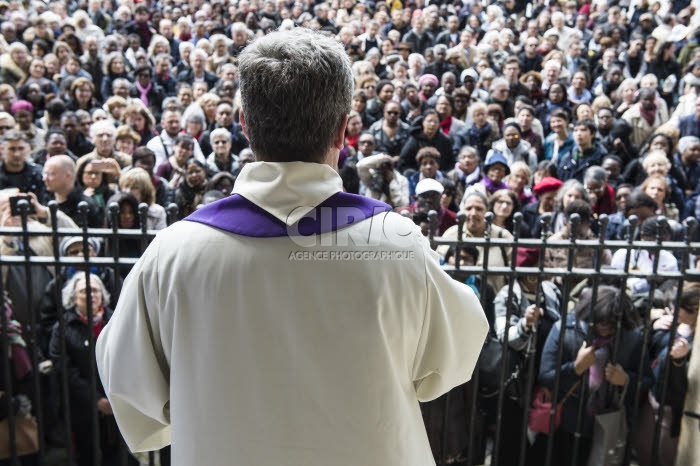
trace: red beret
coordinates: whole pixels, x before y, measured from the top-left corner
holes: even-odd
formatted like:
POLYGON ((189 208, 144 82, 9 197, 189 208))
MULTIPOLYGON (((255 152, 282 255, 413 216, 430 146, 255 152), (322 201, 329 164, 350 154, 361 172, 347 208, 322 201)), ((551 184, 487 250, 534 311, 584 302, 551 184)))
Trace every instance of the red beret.
POLYGON ((538 184, 534 186, 532 190, 535 195, 540 195, 549 192, 553 191, 557 191, 563 185, 562 181, 556 178, 552 177, 544 177, 538 184))
POLYGON ((539 260, 539 248, 524 248, 522 247, 517 249, 516 266, 519 267, 537 267, 539 260))

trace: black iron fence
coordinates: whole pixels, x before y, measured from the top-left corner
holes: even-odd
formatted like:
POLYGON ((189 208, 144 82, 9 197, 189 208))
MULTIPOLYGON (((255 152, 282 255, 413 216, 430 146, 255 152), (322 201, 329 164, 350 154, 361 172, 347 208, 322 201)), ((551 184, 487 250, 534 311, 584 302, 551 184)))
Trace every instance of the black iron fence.
MULTIPOLYGON (((672 225, 658 217, 655 237, 638 240, 639 224, 633 216, 626 224, 625 241, 606 241, 602 235, 580 239, 576 234, 581 218, 571 216, 571 233, 567 239, 551 240, 548 219, 543 219, 542 239, 520 239, 516 228, 512 240, 492 236, 491 216, 487 214, 483 236, 470 237, 461 214, 456 240, 429 236, 434 247, 450 247, 454 262, 443 267, 453 278, 470 284, 480 296, 494 330, 485 344, 479 366, 470 382, 421 407, 437 464, 582 465, 593 445, 590 437, 592 377, 588 370, 574 376, 580 382, 572 389, 563 382, 572 378, 565 365, 572 364, 568 343, 578 324, 577 303, 589 292, 592 307, 603 284, 625 289, 630 279, 646 279, 647 287, 633 296, 640 324, 634 330, 640 349, 627 372, 626 397, 628 433, 624 445, 624 458, 618 463, 663 464, 661 452, 664 438, 678 434, 665 431, 664 406, 679 403, 670 373, 687 363, 687 357, 679 362, 671 356, 678 328, 682 295, 700 279, 695 262, 700 243, 692 241, 696 221, 690 218, 682 225, 672 225), (561 326, 541 329, 542 315, 535 326, 516 329, 524 315, 520 304, 525 297, 538 308, 553 307, 547 300, 555 296, 559 304, 550 317, 556 314, 561 326), (545 408, 551 435, 531 430, 533 398, 545 385, 551 394, 551 406, 545 408), (658 331, 652 324, 659 311, 669 315, 668 339, 661 340, 661 359, 650 360, 650 346, 658 331), (569 427, 568 436, 560 437, 557 406, 570 390, 566 403, 576 408, 565 410, 561 422, 569 427), (615 269, 606 264, 607 251, 624 251, 624 266, 615 269), (543 383, 541 357, 548 350, 555 374, 543 383), (679 266, 675 270, 660 269, 662 250, 672 254, 679 266), (557 249, 566 262, 553 267, 547 264, 546 254, 557 249), (631 266, 641 250, 649 259, 650 266, 643 270, 631 266), (492 290, 489 282, 495 276, 504 277, 507 283, 502 290, 492 290), (535 261, 523 266, 518 254, 524 251, 534 252, 535 261), (499 248, 499 264, 489 263, 491 249, 499 248), (519 331, 522 345, 515 347, 509 336, 519 331), (578 259, 586 254, 593 262, 581 268, 578 259), (558 337, 544 343, 555 327, 558 337), (651 371, 652 363, 664 370, 651 371), (494 302, 505 303, 496 311, 494 302), (648 405, 655 400, 659 407, 648 405)), ((2 312, 0 353, 3 363, 0 408, 0 418, 4 412, 8 438, 0 438, 10 464, 21 464, 17 458, 25 451, 26 410, 21 409, 25 394, 32 402, 31 416, 36 420, 35 452, 39 464, 73 464, 77 451, 91 456, 80 464, 101 465, 108 453, 112 464, 136 464, 107 415, 98 408, 99 384, 94 357, 96 319, 91 305, 87 305, 85 354, 90 356, 88 367, 75 367, 71 359, 77 357, 66 345, 67 310, 62 305, 61 291, 70 271, 81 270, 88 276, 108 270, 106 287, 113 291, 115 303, 120 290, 121 278, 136 261, 138 254, 126 258, 120 249, 127 240, 142 253, 157 232, 147 230, 147 205, 139 206, 141 230, 118 230, 118 206, 109 206, 112 229, 62 229, 56 227, 57 204, 49 205, 53 227, 33 229, 25 210, 21 226, 0 228, 0 235, 14 253, 0 255, 0 292, 9 306, 2 312), (82 255, 61 256, 61 239, 70 236, 82 236, 82 255), (36 256, 30 246, 36 237, 51 242, 52 255, 36 256), (24 378, 18 377, 16 360, 24 348, 32 367, 24 378), (109 253, 91 258, 89 238, 99 238, 109 253), (88 399, 77 397, 70 392, 81 381, 87 384, 88 399), (48 301, 56 306, 55 323, 42 310, 48 301), (48 325, 55 341, 47 342, 48 325), (82 426, 77 428, 76 412, 82 426)), ((622 338, 614 337, 608 361, 617 362, 622 338)), ((587 344, 593 344, 594 309, 587 316, 587 344)), ((611 334, 622 336, 622 318, 617 316, 611 334)), ((607 218, 603 215, 597 222, 597 231, 606 232, 607 218)), ((169 221, 176 219, 177 210, 174 205, 168 209, 169 221)), ((156 464, 154 451, 140 461, 156 464)), ((89 285, 85 290, 87 303, 92 303, 92 291, 89 285)))

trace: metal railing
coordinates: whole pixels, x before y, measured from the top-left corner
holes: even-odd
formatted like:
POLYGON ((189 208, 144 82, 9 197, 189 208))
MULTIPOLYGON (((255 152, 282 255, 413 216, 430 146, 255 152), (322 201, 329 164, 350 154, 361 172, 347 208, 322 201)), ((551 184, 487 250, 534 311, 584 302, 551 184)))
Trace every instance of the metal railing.
MULTIPOLYGON (((429 238, 433 246, 450 246, 455 248, 455 265, 444 265, 445 271, 459 281, 474 275, 480 279, 479 290, 483 301, 488 295, 489 277, 506 277, 508 294, 504 336, 501 349, 500 387, 504 387, 508 378, 508 360, 512 355, 507 342, 513 313, 514 284, 520 277, 537 277, 537 303, 541 296, 542 282, 555 278, 561 281, 561 322, 566 322, 569 312, 568 305, 578 281, 587 280, 595 298, 599 285, 612 280, 623 286, 630 277, 646 278, 649 283, 648 302, 652 303, 660 282, 674 282, 676 289, 671 336, 676 332, 680 297, 685 283, 700 280, 700 271, 690 264, 700 250, 700 243, 690 241, 696 222, 691 218, 676 231, 682 238, 675 241, 665 240, 668 222, 659 217, 656 241, 636 241, 637 218, 630 218, 626 230, 626 241, 607 241, 601 236, 595 239, 577 239, 574 234, 581 219, 572 215, 572 233, 567 240, 551 241, 547 217, 542 219, 542 237, 538 239, 521 239, 516 228, 511 239, 491 237, 492 217, 488 213, 483 237, 468 237, 464 227, 464 214, 459 216, 457 239, 448 239, 434 236, 437 214, 431 212, 432 231, 429 238), (654 258, 651 273, 629 270, 632 252, 639 249, 647 250, 654 258), (605 249, 626 250, 625 267, 621 270, 605 267, 602 260, 605 249), (550 247, 568 251, 566 267, 545 267, 545 253, 550 247), (537 266, 516 267, 517 251, 522 248, 534 248, 540 251, 537 266), (672 251, 679 259, 679 271, 659 271, 659 254, 661 250, 672 251), (469 247, 481 248, 482 264, 465 266, 461 261, 460 250, 469 247), (510 249, 507 265, 489 265, 489 251, 492 247, 510 249), (593 267, 583 268, 576 267, 576 255, 585 250, 593 250, 593 267)), ((94 268, 112 270, 115 277, 119 277, 121 267, 134 265, 138 257, 120 257, 119 240, 129 239, 138 241, 142 253, 157 232, 147 230, 147 205, 139 205, 140 230, 120 230, 116 203, 108 207, 111 229, 64 229, 56 227, 58 204, 49 204, 52 228, 39 230, 29 229, 26 202, 21 202, 22 226, 0 228, 0 238, 14 237, 22 246, 18 255, 0 255, 0 295, 4 298, 6 274, 9 269, 21 270, 26 291, 34 288, 32 269, 43 268, 50 271, 55 281, 52 298, 58 305, 56 328, 60 337, 60 355, 54 362, 53 373, 58 383, 48 384, 43 363, 49 356, 41 353, 41 328, 34 299, 26 299, 28 320, 22 325, 32 364, 33 414, 38 422, 38 454, 41 464, 49 464, 46 459, 54 445, 47 445, 47 418, 56 408, 51 403, 60 405, 59 419, 52 420, 63 426, 63 449, 67 465, 73 461, 69 383, 65 341, 65 309, 61 308, 62 271, 64 267, 79 267, 89 276, 94 268), (61 257, 59 249, 60 239, 66 236, 82 236, 83 258, 61 257), (50 237, 53 251, 53 256, 34 256, 28 246, 34 237, 50 237), (109 256, 90 257, 87 238, 100 238, 110 245, 109 256)), ((466 464, 480 464, 482 457, 477 442, 483 445, 485 436, 492 437, 491 464, 506 464, 502 454, 508 449, 517 449, 517 466, 525 466, 529 448, 527 422, 532 394, 536 385, 535 358, 530 356, 519 375, 523 387, 520 402, 520 436, 516 439, 503 437, 504 411, 509 395, 505 389, 498 390, 494 415, 486 421, 481 420, 485 404, 493 404, 493 398, 487 401, 480 390, 479 370, 475 370, 472 380, 459 389, 470 396, 465 398, 464 421, 460 426, 467 434, 460 452, 466 464), (486 427, 480 434, 475 427, 480 423, 486 427)), ((92 358, 89 377, 91 396, 90 407, 93 446, 100 446, 100 415, 97 409, 97 373, 94 361, 94 340, 92 306, 87 305, 87 324, 89 329, 88 350, 92 358)), ((445 419, 437 436, 441 441, 432 443, 438 464, 447 464, 455 461, 446 450, 450 416, 454 414, 451 406, 460 406, 452 392, 431 403, 442 403, 445 419)), ((5 364, 3 377, 10 435, 8 439, 11 456, 16 465, 15 416, 12 408, 13 380, 10 364, 5 364)), ((552 389, 553 399, 550 415, 550 431, 555 422, 556 405, 560 397, 561 369, 566 327, 562 325, 557 346, 557 368, 552 389)), ((585 447, 581 440, 585 413, 585 397, 579 396, 571 465, 575 466, 580 449, 585 447)), ((649 310, 642 313, 641 337, 643 342, 637 374, 644 374, 651 329, 649 310)), ((0 356, 8 362, 10 347, 9 317, 3 311, 0 356)), ((626 451, 626 463, 635 456, 633 441, 639 413, 636 409, 630 415, 632 421, 626 451)), ((633 398, 633 407, 640 407, 646 389, 640 376, 628 392, 633 398)), ((663 408, 667 394, 672 338, 670 338, 659 403, 663 408)), ((662 416, 658 416, 650 442, 653 446, 651 465, 658 458, 662 416)), ((544 455, 546 465, 558 464, 553 458, 555 435, 540 440, 546 444, 544 455)), ((100 448, 93 448, 91 465, 102 465, 100 448)), ((128 451, 120 441, 120 464, 129 464, 128 451)), ((177 208, 173 204, 167 209, 169 224, 176 218, 177 208)), ((588 371, 581 375, 581 393, 586 390, 588 371)), ((598 231, 605 232, 608 218, 601 216, 598 231)), ((81 205, 79 209, 87 225, 87 205, 81 205)), ((91 287, 86 286, 88 304, 92 301, 91 287)), ((110 285, 119 294, 119 279, 110 285)), ((155 455, 151 452, 147 461, 153 466, 155 455)), ((519 225, 520 217, 516 214, 515 224, 519 225)))

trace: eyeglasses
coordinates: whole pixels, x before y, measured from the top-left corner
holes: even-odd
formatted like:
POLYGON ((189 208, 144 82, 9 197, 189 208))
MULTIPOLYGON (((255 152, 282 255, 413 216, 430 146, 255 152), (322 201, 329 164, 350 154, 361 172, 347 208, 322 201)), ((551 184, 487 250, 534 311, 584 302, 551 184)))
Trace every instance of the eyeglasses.
POLYGON ((374 145, 374 141, 368 140, 366 140, 362 141, 362 140, 357 143, 360 145, 374 145))
POLYGON ((397 111, 386 111, 385 113, 389 115, 399 115, 399 112, 397 111))

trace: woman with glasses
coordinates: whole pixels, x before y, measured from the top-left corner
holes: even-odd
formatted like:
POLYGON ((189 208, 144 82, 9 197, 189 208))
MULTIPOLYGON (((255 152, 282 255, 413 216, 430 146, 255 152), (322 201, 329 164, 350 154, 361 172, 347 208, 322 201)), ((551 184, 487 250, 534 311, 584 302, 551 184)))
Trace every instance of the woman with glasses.
POLYGON ((129 93, 130 97, 140 100, 150 111, 156 121, 160 120, 160 115, 162 107, 162 103, 165 97, 165 93, 162 87, 157 84, 153 81, 153 72, 150 66, 146 65, 142 65, 137 67, 134 71, 135 82, 131 85, 129 93))

